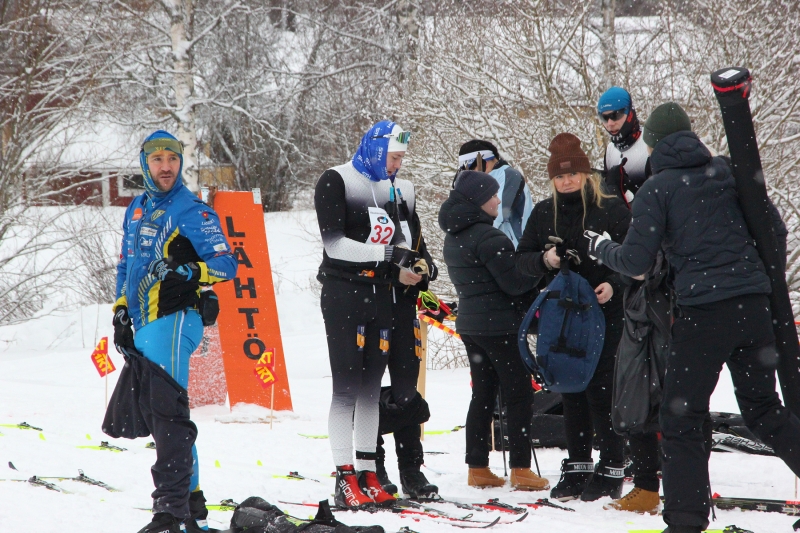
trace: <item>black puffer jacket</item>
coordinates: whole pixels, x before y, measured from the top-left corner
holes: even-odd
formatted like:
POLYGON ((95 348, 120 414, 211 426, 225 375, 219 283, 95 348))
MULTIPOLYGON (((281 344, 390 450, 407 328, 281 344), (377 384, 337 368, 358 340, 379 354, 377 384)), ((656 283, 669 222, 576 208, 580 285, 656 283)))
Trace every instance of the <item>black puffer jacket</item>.
POLYGON ((559 270, 548 270, 543 262, 544 246, 549 243, 548 236, 557 236, 564 240, 568 248, 578 251, 581 259, 580 266, 570 262, 570 270, 579 274, 587 280, 591 287, 595 288, 603 282, 608 282, 614 291, 611 299, 601 306, 607 321, 622 321, 622 300, 624 285, 619 275, 585 255, 586 248, 583 235, 584 230, 591 230, 601 234, 606 230, 614 241, 623 242, 629 226, 631 215, 624 203, 616 197, 603 199, 599 208, 593 199, 591 188, 587 186, 587 212, 585 218, 583 204, 579 191, 572 193, 558 195, 558 227, 554 228, 554 205, 552 197, 537 203, 529 219, 517 250, 517 266, 520 271, 529 275, 544 276, 548 284, 557 274, 559 270))
POLYGON ((502 231, 493 227, 493 218, 478 207, 468 201, 464 195, 453 189, 440 210, 438 220, 440 228, 447 233, 444 241, 443 254, 450 278, 456 289, 459 298, 456 328, 459 333, 470 335, 504 335, 517 333, 523 316, 536 294, 534 289, 539 279, 519 273, 515 268, 513 243, 502 231))
MULTIPOLYGON (((659 248, 663 248, 667 258, 675 273, 675 287, 678 305, 697 305, 719 301, 746 294, 768 294, 771 290, 769 281, 748 230, 738 201, 734 178, 727 163, 721 157, 713 157, 694 133, 685 131, 671 134, 658 143, 650 158, 654 175, 642 185, 632 206, 633 218, 630 231, 622 245, 603 241, 598 248, 599 258, 612 269, 627 275, 636 275, 650 270, 659 248)), ((785 236, 785 228, 779 218, 775 221, 777 234, 785 236)))

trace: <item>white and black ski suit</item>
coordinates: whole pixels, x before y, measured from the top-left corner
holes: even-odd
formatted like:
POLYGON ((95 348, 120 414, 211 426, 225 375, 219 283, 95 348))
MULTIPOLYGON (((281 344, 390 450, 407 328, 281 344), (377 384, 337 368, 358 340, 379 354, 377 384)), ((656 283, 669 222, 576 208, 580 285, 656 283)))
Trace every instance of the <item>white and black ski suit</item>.
POLYGON ((376 439, 378 433, 380 384, 387 364, 391 343, 393 290, 392 281, 397 279, 399 268, 389 262, 393 245, 406 245, 399 221, 390 217, 384 208, 389 201, 392 185, 389 180, 371 181, 355 169, 351 162, 324 171, 316 185, 314 201, 324 249, 318 279, 322 284, 321 307, 326 329, 333 383, 333 393, 329 417, 329 437, 335 464, 341 466, 353 464, 353 442, 356 450, 356 470, 374 470, 376 439))

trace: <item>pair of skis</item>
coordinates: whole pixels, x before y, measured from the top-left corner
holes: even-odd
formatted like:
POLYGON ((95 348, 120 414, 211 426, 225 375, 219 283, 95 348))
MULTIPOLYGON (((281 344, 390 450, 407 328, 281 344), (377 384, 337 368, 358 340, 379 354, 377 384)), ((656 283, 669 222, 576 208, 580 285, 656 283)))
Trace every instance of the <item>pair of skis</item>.
MULTIPOLYGON (((376 507, 368 509, 351 509, 331 508, 334 512, 363 510, 369 512, 387 512, 410 518, 415 521, 428 520, 437 523, 445 524, 463 529, 487 529, 502 522, 499 516, 490 521, 485 521, 474 519, 471 513, 464 516, 455 516, 438 509, 408 500, 399 500, 394 507, 376 507)), ((283 501, 279 501, 280 504, 313 507, 318 507, 318 504, 283 501)), ((520 522, 528 517, 526 512, 511 522, 520 522)))
MULTIPOLYGON (((119 490, 101 481, 97 480, 85 475, 84 470, 78 469, 78 476, 32 476, 27 479, 14 479, 9 481, 26 482, 36 486, 41 486, 54 491, 66 494, 70 494, 71 492, 63 488, 48 480, 65 481, 74 481, 100 487, 110 492, 120 492, 119 490)), ((13 470, 19 471, 10 460, 7 465, 13 470)))

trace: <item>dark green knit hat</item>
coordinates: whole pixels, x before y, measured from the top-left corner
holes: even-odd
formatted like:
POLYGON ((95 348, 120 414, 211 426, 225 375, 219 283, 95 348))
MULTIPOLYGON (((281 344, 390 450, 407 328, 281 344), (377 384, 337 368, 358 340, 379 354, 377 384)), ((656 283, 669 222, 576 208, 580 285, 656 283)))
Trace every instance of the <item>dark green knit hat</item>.
POLYGON ((657 143, 665 137, 673 133, 680 131, 692 131, 691 126, 691 122, 688 116, 681 106, 673 102, 668 102, 657 107, 649 116, 645 123, 643 130, 643 137, 644 141, 649 147, 654 148, 657 143))

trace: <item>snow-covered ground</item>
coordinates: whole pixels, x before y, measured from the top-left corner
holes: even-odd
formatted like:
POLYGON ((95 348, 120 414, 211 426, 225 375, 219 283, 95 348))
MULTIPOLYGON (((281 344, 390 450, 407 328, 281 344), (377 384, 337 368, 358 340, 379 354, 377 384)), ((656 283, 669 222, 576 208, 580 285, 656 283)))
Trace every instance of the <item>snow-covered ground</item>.
MULTIPOLYGON (((112 335, 110 306, 88 306, 74 312, 44 316, 13 327, 0 328, 0 424, 28 423, 43 428, 43 432, 0 426, 0 518, 1 531, 106 533, 136 531, 148 521, 152 482, 149 471, 156 453, 144 446, 151 439, 113 440, 102 434, 100 427, 105 407, 105 380, 100 379, 89 358, 96 338, 112 335), (61 494, 14 480, 37 476, 77 476, 78 469, 121 490, 117 493, 72 481, 55 481, 71 494, 61 494), (99 444, 102 439, 128 450, 122 453, 80 447, 99 444), (19 471, 7 467, 10 460, 19 471)), ((313 212, 293 212, 267 215, 267 228, 284 344, 295 411, 278 414, 271 431, 268 424, 249 422, 269 416, 267 410, 251 406, 198 408, 191 415, 198 426, 201 485, 210 504, 229 497, 237 502, 256 494, 297 516, 313 515, 313 509, 278 502, 315 502, 332 496, 332 463, 327 440, 300 436, 327 434, 330 379, 323 324, 311 280, 321 255, 313 212), (321 482, 300 481, 281 478, 293 470, 321 482)), ((721 495, 794 499, 796 481, 787 467, 777 458, 714 453, 711 460, 712 489, 721 495)), ((508 503, 532 501, 547 494, 514 492, 507 488, 480 490, 467 487, 463 432, 428 434, 423 443, 427 451, 444 453, 427 455, 425 473, 446 497, 471 503, 497 497, 508 503)), ((496 530, 554 532, 620 532, 663 529, 661 518, 602 510, 603 502, 568 504, 576 513, 544 508, 533 510, 524 522, 494 526, 496 530)), ((427 397, 433 413, 425 431, 447 430, 464 423, 470 394, 468 369, 428 371, 427 397)), ((760 533, 790 531, 795 518, 769 513, 717 511, 717 530, 731 523, 760 533)), ((338 517, 347 524, 381 524, 390 532, 406 526, 418 532, 453 531, 449 525, 411 519, 386 513, 370 514, 361 512, 338 517)), ((712 410, 738 412, 726 371, 712 400, 712 410)), ((552 449, 537 451, 542 473, 555 484, 563 451, 552 449)), ((211 526, 226 527, 232 513, 211 511, 211 526)), ((398 481, 390 437, 387 464, 391 479, 398 481)), ((495 472, 502 474, 502 454, 494 451, 490 462, 495 472)), ((114 372, 108 380, 109 396, 120 372, 114 372)), ((113 361, 120 369, 123 358, 112 352, 113 361)))

